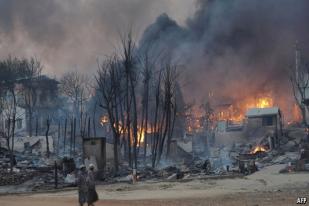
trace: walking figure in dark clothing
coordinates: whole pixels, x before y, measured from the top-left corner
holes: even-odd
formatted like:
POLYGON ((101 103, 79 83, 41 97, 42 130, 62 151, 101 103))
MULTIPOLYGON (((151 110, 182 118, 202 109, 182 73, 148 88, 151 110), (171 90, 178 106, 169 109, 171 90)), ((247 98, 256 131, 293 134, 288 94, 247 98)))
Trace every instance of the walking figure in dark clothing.
POLYGON ((94 202, 98 201, 98 195, 96 191, 95 184, 95 177, 94 168, 95 168, 93 164, 90 164, 87 178, 88 193, 87 200, 88 206, 94 206, 94 202))
POLYGON ((87 171, 85 165, 81 165, 77 180, 78 190, 79 202, 80 206, 83 206, 87 201, 88 193, 87 176, 87 171))

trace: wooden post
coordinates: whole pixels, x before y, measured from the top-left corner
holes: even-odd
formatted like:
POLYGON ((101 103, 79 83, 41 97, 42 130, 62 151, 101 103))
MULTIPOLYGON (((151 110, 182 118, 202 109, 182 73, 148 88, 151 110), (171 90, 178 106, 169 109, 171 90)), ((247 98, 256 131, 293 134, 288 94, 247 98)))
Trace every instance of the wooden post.
POLYGON ((75 150, 76 140, 76 118, 74 118, 73 125, 73 154, 75 154, 75 150))
POLYGON ((49 158, 50 154, 49 143, 49 139, 48 134, 49 136, 50 122, 49 117, 48 117, 46 122, 47 126, 46 132, 45 136, 46 134, 46 146, 47 154, 47 158, 49 158))
POLYGON ((58 170, 57 163, 55 160, 54 171, 54 178, 55 182, 54 180, 55 184, 55 189, 59 188, 58 187, 58 170))
POLYGON ((88 117, 88 139, 90 136, 90 117, 88 117))
POLYGON ((58 123, 58 134, 57 147, 57 153, 59 156, 59 152, 60 140, 60 134, 61 130, 60 132, 61 128, 60 121, 58 123))
POLYGON ((72 151, 73 137, 73 120, 71 117, 70 124, 70 158, 72 155, 72 151))
POLYGON ((96 126, 95 117, 93 117, 93 136, 96 137, 96 126))
POLYGON ((38 117, 36 117, 36 136, 38 136, 38 117))
POLYGON ((65 119, 65 126, 63 140, 63 144, 64 146, 63 151, 64 156, 65 154, 66 140, 67 124, 67 119, 65 119))

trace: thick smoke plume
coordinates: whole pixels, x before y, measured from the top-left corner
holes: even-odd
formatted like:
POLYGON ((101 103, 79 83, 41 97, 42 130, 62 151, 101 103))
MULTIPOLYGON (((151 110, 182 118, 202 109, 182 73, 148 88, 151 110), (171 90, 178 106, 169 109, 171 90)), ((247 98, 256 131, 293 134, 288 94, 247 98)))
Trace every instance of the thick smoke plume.
POLYGON ((287 111, 290 106, 286 102, 292 103, 293 99, 288 80, 286 71, 293 63, 295 42, 298 41, 304 56, 309 50, 309 27, 307 23, 309 19, 309 1, 305 0, 176 0, 159 0, 153 1, 135 0, 0 0, 0 57, 4 58, 9 55, 29 57, 34 55, 43 62, 49 74, 61 75, 64 71, 76 68, 80 70, 96 72, 96 58, 110 54, 115 48, 119 39, 119 32, 126 32, 132 25, 134 33, 141 33, 147 27, 139 42, 141 50, 151 44, 156 52, 160 53, 164 52, 173 57, 174 61, 186 67, 182 72, 184 79, 182 83, 187 101, 194 101, 199 102, 208 98, 209 92, 218 98, 228 98, 222 102, 244 98, 249 95, 267 92, 272 92, 281 108, 287 111), (188 14, 196 6, 196 12, 187 18, 188 14))
POLYGON ((131 27, 137 37, 142 34, 143 30, 154 21, 157 16, 164 12, 168 13, 179 21, 184 21, 187 15, 187 9, 190 5, 194 10, 193 0, 158 0, 154 1, 136 0, 25 0, 0 0, 0 58, 5 58, 9 55, 25 57, 35 56, 42 61, 45 66, 44 71, 50 74, 60 76, 64 71, 76 69, 88 72, 95 72, 97 68, 96 59, 102 58, 106 55, 110 55, 118 45, 120 33, 126 32, 131 27))
POLYGON ((275 104, 279 104, 288 116, 293 98, 288 80, 287 70, 294 64, 294 58, 295 42, 298 41, 304 56, 309 48, 309 1, 303 0, 264 0, 235 0, 231 1, 223 0, 200 0, 195 15, 187 20, 186 26, 180 26, 165 14, 157 18, 156 22, 149 26, 146 30, 140 44, 142 48, 151 42, 157 51, 163 51, 171 54, 176 62, 185 65, 184 77, 186 83, 184 87, 189 101, 195 99, 199 101, 206 99, 210 93, 218 97, 231 99, 226 101, 243 99, 247 96, 258 95, 262 93, 271 93, 275 100, 275 104))

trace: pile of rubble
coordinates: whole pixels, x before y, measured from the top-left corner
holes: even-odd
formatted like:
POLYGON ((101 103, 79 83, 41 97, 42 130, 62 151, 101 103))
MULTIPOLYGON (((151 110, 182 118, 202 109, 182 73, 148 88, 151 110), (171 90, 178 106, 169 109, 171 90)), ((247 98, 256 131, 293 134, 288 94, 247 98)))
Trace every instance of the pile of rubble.
MULTIPOLYGON (((234 175, 239 177, 239 173, 231 170, 226 170, 230 168, 226 168, 220 167, 221 168, 212 167, 213 162, 209 159, 202 159, 196 158, 190 162, 179 164, 167 166, 163 166, 155 168, 148 166, 141 168, 137 169, 137 179, 141 181, 167 181, 184 180, 188 180, 196 178, 203 178, 223 176, 228 176, 226 175, 232 176, 234 175)), ((127 167, 121 167, 121 171, 118 177, 107 176, 104 181, 109 183, 116 182, 131 182, 133 178, 132 174, 132 170, 127 167)))
MULTIPOLYGON (((56 157, 53 156, 49 158, 46 158, 45 155, 33 154, 35 153, 17 152, 15 150, 13 157, 13 169, 11 172, 11 153, 7 150, 1 147, 0 154, 0 186, 13 185, 20 185, 26 182, 31 182, 31 184, 27 184, 30 190, 35 190, 50 189, 55 188, 55 165, 56 157)), ((58 171, 57 174, 57 178, 58 188, 66 187, 71 185, 64 182, 65 178, 62 171, 63 169, 62 161, 57 163, 57 167, 58 171)))
POLYGON ((21 171, 17 169, 15 169, 11 172, 5 169, 1 169, 0 172, 0 186, 11 185, 18 185, 30 180, 37 175, 37 172, 36 172, 32 170, 27 170, 21 171))
POLYGON ((309 171, 309 139, 303 128, 289 128, 285 133, 285 135, 280 138, 280 143, 278 147, 270 149, 266 151, 259 152, 254 154, 250 153, 250 149, 253 145, 247 144, 237 145, 234 149, 234 154, 239 154, 238 158, 242 156, 247 156, 244 158, 238 161, 241 162, 253 163, 257 171, 265 167, 276 164, 285 164, 286 168, 281 171, 281 173, 290 172, 305 171, 309 171))

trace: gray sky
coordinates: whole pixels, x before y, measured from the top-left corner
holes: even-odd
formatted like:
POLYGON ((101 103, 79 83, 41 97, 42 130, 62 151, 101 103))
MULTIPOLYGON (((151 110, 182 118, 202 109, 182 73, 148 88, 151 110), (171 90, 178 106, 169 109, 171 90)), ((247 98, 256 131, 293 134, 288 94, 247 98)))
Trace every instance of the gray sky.
POLYGON ((147 26, 155 21, 156 17, 165 12, 180 24, 184 24, 186 18, 194 13, 195 7, 195 0, 43 0, 0 0, 0 57, 4 58, 9 55, 26 57, 35 56, 42 61, 45 66, 45 72, 51 75, 60 75, 65 71, 75 69, 94 72, 96 69, 96 57, 101 58, 111 53, 118 46, 119 32, 126 32, 132 25, 136 39, 142 35, 144 30, 147 26))

